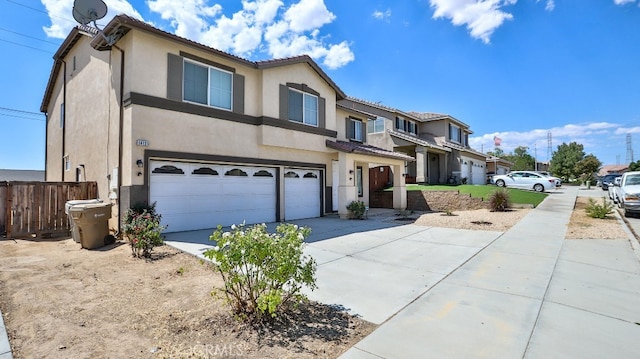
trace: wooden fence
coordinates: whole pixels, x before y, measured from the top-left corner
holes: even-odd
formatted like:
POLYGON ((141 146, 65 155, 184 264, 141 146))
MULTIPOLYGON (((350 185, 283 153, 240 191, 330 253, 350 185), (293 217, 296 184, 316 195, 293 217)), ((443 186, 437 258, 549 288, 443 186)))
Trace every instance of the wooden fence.
POLYGON ((5 233, 7 238, 26 237, 35 237, 42 238, 63 235, 69 235, 69 222, 65 210, 65 203, 70 200, 93 199, 97 197, 97 182, 15 182, 0 182, 0 234, 5 233))

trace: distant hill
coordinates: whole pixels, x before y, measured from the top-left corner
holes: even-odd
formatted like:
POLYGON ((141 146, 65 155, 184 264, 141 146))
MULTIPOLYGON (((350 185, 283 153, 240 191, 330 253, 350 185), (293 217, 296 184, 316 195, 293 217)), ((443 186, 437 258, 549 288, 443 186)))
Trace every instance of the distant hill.
POLYGON ((45 177, 45 170, 20 170, 4 169, 0 169, 0 181, 44 181, 45 177))

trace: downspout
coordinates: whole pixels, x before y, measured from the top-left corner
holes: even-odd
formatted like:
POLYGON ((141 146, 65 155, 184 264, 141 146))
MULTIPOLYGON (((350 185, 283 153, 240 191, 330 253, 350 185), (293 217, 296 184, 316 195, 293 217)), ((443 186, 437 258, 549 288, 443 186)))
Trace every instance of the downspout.
POLYGON ((65 178, 64 179, 65 169, 65 162, 64 157, 65 159, 66 143, 66 129, 67 125, 66 120, 67 107, 66 100, 67 98, 66 93, 67 71, 67 63, 63 60, 59 59, 63 64, 63 103, 61 116, 62 126, 62 150, 61 177, 61 181, 64 182, 65 178))
POLYGON ((118 184, 117 182, 118 194, 117 201, 118 207, 118 225, 117 229, 118 233, 121 233, 121 226, 122 210, 121 205, 122 201, 121 197, 122 179, 123 171, 122 167, 123 161, 123 136, 124 114, 124 97, 123 99, 125 72, 125 51, 114 44, 113 47, 119 50, 121 54, 121 69, 120 74, 119 97, 119 110, 118 145, 118 184))
POLYGON ((47 144, 48 136, 48 130, 49 114, 50 113, 46 112, 44 113, 45 117, 45 156, 44 161, 45 159, 44 170, 44 179, 46 182, 47 178, 47 168, 48 148, 47 144))

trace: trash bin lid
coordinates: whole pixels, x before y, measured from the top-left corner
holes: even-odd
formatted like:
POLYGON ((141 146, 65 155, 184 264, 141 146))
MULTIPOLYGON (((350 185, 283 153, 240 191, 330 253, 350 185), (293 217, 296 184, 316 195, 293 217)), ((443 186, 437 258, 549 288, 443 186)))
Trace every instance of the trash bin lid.
POLYGON ((89 199, 87 200, 71 200, 66 202, 65 205, 65 214, 69 215, 69 211, 71 207, 82 204, 95 203, 100 203, 104 202, 100 199, 89 199))

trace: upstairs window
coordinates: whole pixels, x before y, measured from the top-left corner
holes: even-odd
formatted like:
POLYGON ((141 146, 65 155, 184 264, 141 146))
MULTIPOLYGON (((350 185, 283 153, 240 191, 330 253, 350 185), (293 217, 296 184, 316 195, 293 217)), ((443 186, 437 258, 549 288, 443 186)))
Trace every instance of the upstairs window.
POLYGON ((417 135, 417 125, 413 122, 400 117, 396 117, 396 129, 401 132, 406 132, 415 135, 417 135))
POLYGON ((462 143, 462 132, 461 128, 455 125, 449 124, 449 137, 450 141, 460 143, 462 143))
POLYGON ((227 110, 232 110, 232 85, 233 73, 210 66, 200 64, 184 60, 183 97, 185 101, 193 102, 227 110))
POLYGON ((367 122, 367 133, 379 133, 384 132, 385 122, 385 118, 379 117, 375 120, 371 119, 367 122))
POLYGON ((365 124, 361 120, 352 118, 347 118, 347 139, 354 141, 361 142, 365 142, 365 124))
POLYGON ((288 97, 288 106, 289 120, 313 126, 318 126, 318 97, 316 96, 289 88, 288 97))

